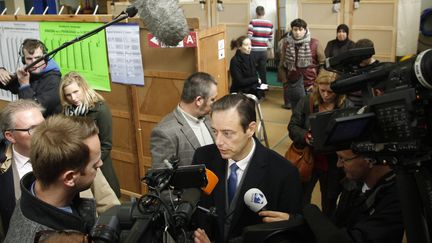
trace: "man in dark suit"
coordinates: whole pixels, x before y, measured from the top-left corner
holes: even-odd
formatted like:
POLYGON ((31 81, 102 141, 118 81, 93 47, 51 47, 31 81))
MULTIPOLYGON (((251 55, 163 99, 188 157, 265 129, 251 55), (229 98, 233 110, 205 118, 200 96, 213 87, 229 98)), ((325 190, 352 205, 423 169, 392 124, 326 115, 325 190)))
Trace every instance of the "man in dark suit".
POLYGON ((151 133, 151 138, 150 142, 152 159, 152 167, 155 168, 163 167, 163 160, 169 159, 173 156, 179 159, 179 165, 191 165, 193 154, 197 148, 214 142, 210 128, 210 123, 206 116, 210 113, 211 106, 215 100, 217 95, 217 81, 209 74, 201 72, 197 72, 188 77, 185 81, 179 105, 170 113, 163 118, 154 128, 151 133))
POLYGON ((207 208, 216 207, 217 218, 210 218, 204 215, 197 215, 198 226, 203 228, 205 232, 200 229, 195 232, 195 242, 208 242, 209 238, 218 242, 226 242, 241 235, 243 227, 264 222, 261 217, 246 206, 243 199, 245 192, 252 188, 256 188, 262 191, 268 202, 266 206, 267 210, 275 210, 295 214, 301 211, 301 188, 298 170, 277 153, 263 146, 254 136, 256 125, 255 103, 242 94, 231 94, 220 99, 213 104, 211 115, 213 132, 215 137, 215 144, 202 147, 196 150, 193 160, 193 164, 203 163, 218 176, 219 181, 211 195, 201 197, 200 205, 207 208))

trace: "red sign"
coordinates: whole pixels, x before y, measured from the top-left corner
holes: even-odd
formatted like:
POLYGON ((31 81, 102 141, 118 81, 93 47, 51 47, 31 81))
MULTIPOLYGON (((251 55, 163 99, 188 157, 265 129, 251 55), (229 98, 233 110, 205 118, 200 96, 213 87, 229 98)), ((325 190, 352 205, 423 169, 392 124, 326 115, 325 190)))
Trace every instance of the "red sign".
POLYGON ((148 33, 147 35, 147 39, 149 47, 154 48, 173 48, 196 47, 197 45, 197 36, 196 32, 189 32, 189 34, 181 41, 175 46, 170 46, 166 45, 162 42, 156 37, 151 33, 148 33))

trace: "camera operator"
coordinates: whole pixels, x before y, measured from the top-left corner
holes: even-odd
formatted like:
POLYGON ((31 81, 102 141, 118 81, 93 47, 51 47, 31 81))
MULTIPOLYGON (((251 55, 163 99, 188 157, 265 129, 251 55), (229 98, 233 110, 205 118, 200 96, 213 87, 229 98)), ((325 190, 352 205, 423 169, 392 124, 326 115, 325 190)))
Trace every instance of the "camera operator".
POLYGON ((25 66, 19 67, 16 71, 17 76, 13 79, 11 72, 0 66, 0 89, 8 90, 15 94, 17 94, 20 99, 28 99, 33 100, 45 107, 44 118, 61 112, 61 108, 59 94, 59 86, 61 75, 59 67, 55 61, 51 59, 47 59, 39 62, 33 67, 28 70, 24 70, 26 65, 32 64, 36 60, 46 54, 48 50, 44 43, 36 39, 25 39, 21 45, 19 53, 21 63, 25 66))
MULTIPOLYGON (((346 177, 343 181, 343 185, 344 189, 340 197, 336 211, 330 222, 314 205, 307 205, 303 211, 305 220, 315 235, 319 242, 339 242, 401 242, 404 230, 402 214, 398 196, 397 188, 395 184, 395 174, 388 165, 377 164, 371 159, 359 154, 355 154, 352 150, 337 151, 338 159, 337 166, 344 169, 346 177)), ((263 211, 258 214, 264 217, 265 222, 285 220, 289 218, 289 214, 272 211, 263 211)))

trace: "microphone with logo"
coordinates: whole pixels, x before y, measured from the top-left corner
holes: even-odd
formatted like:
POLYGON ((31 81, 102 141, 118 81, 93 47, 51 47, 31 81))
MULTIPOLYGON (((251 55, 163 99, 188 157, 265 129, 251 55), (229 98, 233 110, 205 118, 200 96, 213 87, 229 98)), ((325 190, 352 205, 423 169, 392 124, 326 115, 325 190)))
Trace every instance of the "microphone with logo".
POLYGON ((245 193, 244 197, 244 201, 245 203, 252 211, 257 213, 261 211, 267 210, 265 206, 267 205, 267 200, 263 192, 260 190, 256 188, 251 188, 245 193))

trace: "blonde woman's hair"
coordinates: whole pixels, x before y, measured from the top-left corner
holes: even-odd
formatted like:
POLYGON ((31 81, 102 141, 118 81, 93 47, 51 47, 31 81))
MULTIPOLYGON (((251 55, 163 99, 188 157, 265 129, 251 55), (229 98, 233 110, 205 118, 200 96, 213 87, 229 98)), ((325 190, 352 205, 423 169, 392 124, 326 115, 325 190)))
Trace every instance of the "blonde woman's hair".
MULTIPOLYGON (((319 73, 315 81, 316 88, 314 89, 313 93, 313 97, 314 105, 318 105, 323 103, 323 101, 319 92, 319 90, 318 85, 322 84, 327 85, 329 85, 335 81, 339 77, 338 74, 322 69, 319 73)), ((346 97, 345 95, 337 94, 336 93, 335 106, 335 107, 339 107, 342 106, 345 101, 346 97)))
POLYGON ((87 84, 87 82, 79 73, 72 71, 62 77, 59 90, 60 98, 62 107, 66 107, 66 106, 70 105, 66 98, 64 94, 64 88, 69 85, 70 85, 75 82, 82 91, 84 99, 82 102, 85 105, 90 108, 93 108, 97 102, 104 101, 104 98, 87 84))

